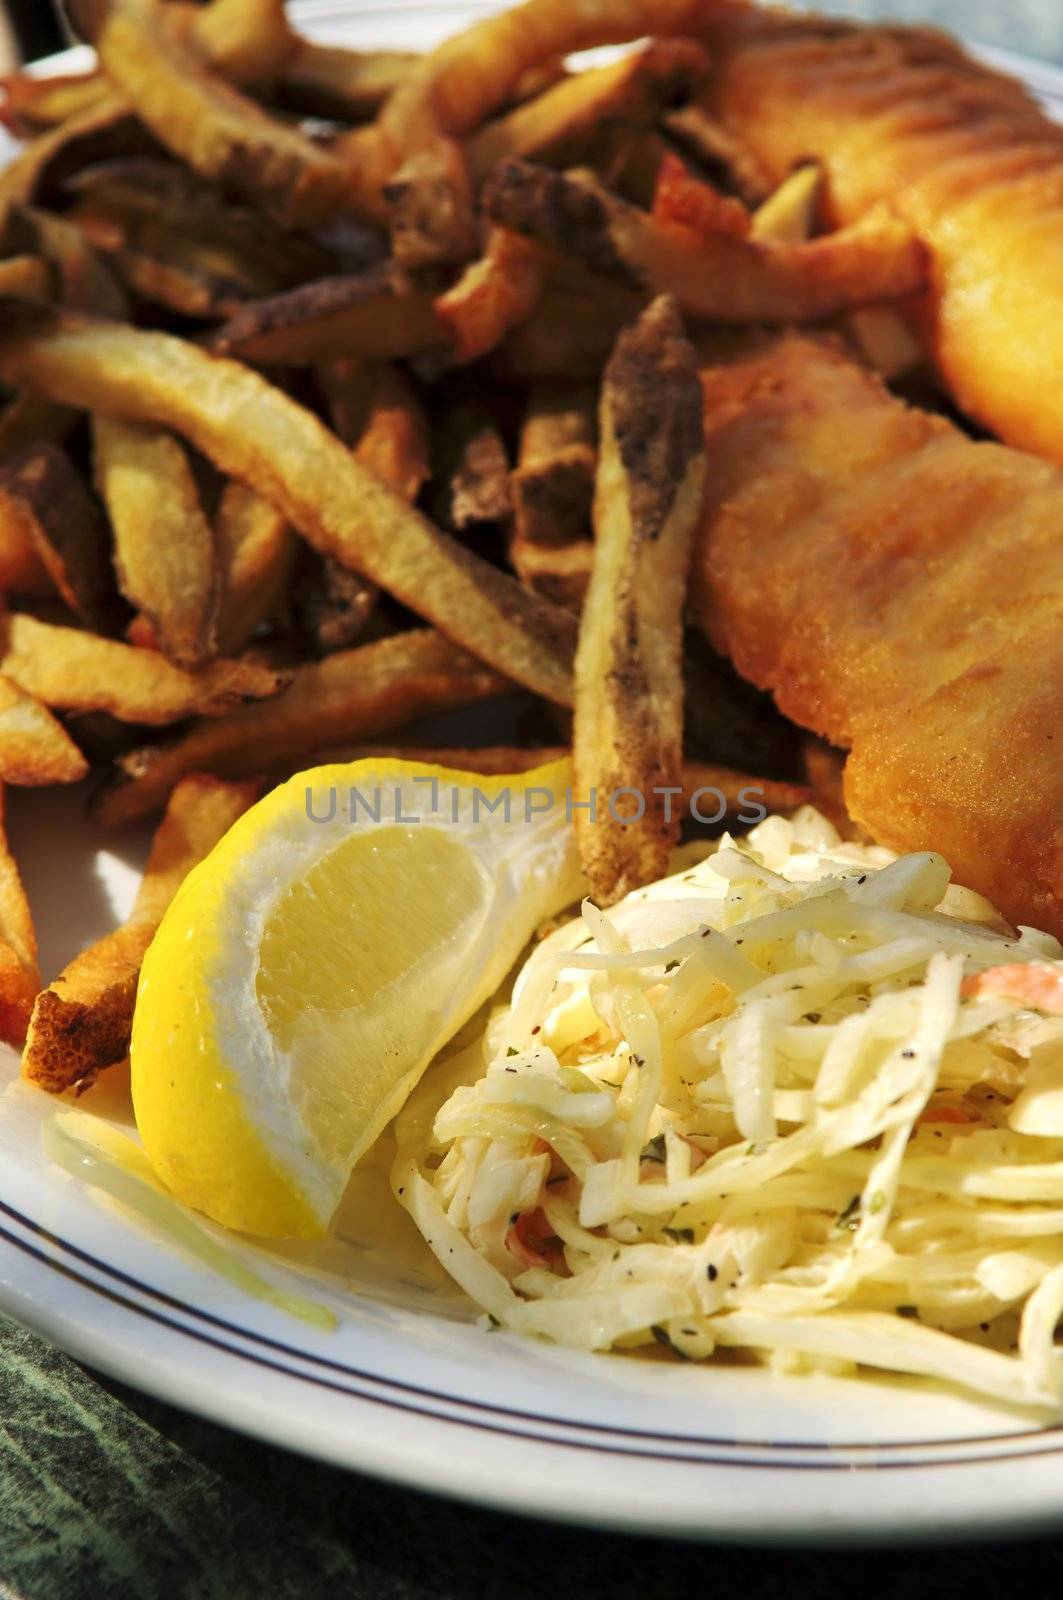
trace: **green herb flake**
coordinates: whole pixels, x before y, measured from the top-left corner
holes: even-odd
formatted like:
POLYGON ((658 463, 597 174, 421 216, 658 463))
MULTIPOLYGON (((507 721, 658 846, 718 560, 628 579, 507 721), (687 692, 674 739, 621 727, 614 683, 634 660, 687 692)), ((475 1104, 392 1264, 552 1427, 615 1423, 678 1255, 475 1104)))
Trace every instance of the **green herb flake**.
POLYGON ((686 1243, 693 1243, 695 1235, 693 1228, 684 1227, 674 1228, 676 1227, 666 1226, 661 1230, 665 1235, 679 1242, 686 1243))
POLYGON ((658 1134, 649 1141, 643 1148, 640 1155, 640 1161, 647 1161, 662 1164, 666 1163, 666 1143, 664 1134, 658 1134))
POLYGON ((680 1360, 688 1361, 692 1358, 673 1341, 665 1328, 659 1325, 652 1325, 651 1331, 657 1343, 671 1350, 680 1360))

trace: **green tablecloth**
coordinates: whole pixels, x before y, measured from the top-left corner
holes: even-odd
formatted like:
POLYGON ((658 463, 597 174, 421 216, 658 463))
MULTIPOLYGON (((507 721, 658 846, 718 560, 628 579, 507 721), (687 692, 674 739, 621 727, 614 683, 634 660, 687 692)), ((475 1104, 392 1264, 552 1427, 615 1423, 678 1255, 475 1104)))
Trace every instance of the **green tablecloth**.
MULTIPOLYGON (((190 1595, 228 1599, 333 1595, 362 1600, 623 1600, 709 1593, 716 1600, 800 1600, 860 1594, 861 1600, 908 1600, 914 1596, 1048 1595, 1063 1589, 1063 1540, 963 1550, 822 1554, 708 1548, 602 1536, 476 1512, 329 1469, 252 1442, 96 1378, 22 1331, 0 1323, 0 1598, 150 1600, 190 1595)), ((831 8, 847 14, 931 21, 963 30, 971 39, 1063 61, 1063 0, 844 0, 831 8)))

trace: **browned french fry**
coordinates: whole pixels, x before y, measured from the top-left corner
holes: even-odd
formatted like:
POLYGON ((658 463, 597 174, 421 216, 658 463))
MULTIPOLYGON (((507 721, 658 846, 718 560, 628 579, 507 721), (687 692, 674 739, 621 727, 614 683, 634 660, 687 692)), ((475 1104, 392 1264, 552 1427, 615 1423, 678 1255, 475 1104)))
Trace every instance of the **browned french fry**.
POLYGON ((28 138, 96 108, 111 92, 105 76, 95 71, 42 77, 21 71, 0 80, 0 91, 3 95, 0 118, 5 126, 21 137, 28 138))
POLYGON ((0 467, 0 505, 4 524, 12 527, 19 519, 55 589, 72 611, 89 626, 104 632, 116 630, 124 619, 124 610, 116 590, 111 563, 111 534, 101 507, 62 447, 46 440, 27 449, 0 467))
POLYGON ((247 708, 217 722, 199 722, 175 742, 131 753, 120 760, 121 778, 99 796, 94 812, 105 823, 125 822, 157 810, 184 775, 203 770, 230 777, 295 771, 315 752, 347 741, 385 738, 427 715, 492 698, 507 691, 507 682, 429 629, 392 636, 297 668, 290 689, 267 707, 247 708))
POLYGON ((114 529, 114 560, 120 589, 132 606, 149 620, 161 651, 177 665, 194 672, 216 654, 220 582, 212 529, 204 513, 187 455, 181 444, 167 431, 98 414, 93 420, 96 482, 114 529))
POLYGON ((79 228, 60 216, 30 207, 14 207, 10 213, 7 234, 19 233, 54 270, 57 281, 55 298, 71 308, 121 319, 129 314, 128 299, 79 228))
POLYGON ((137 298, 189 318, 216 320, 234 315, 245 304, 247 296, 241 287, 224 278, 187 265, 165 261, 153 256, 130 250, 119 250, 112 259, 122 282, 137 298))
POLYGON ((694 101, 664 115, 661 125, 675 142, 692 156, 715 178, 726 178, 745 203, 752 207, 758 206, 770 195, 772 186, 759 164, 749 151, 742 145, 697 102, 694 101))
POLYGON ((398 367, 388 362, 367 362, 347 359, 324 363, 317 373, 337 435, 352 448, 355 459, 412 504, 430 475, 428 416, 411 382, 398 367))
POLYGON ((247 661, 217 660, 195 674, 174 666, 159 653, 43 621, 26 614, 12 614, 0 626, 0 671, 52 709, 106 711, 120 720, 154 726, 178 721, 192 715, 223 716, 243 702, 268 698, 281 692, 288 680, 285 674, 247 661))
POLYGON ((583 165, 599 168, 613 160, 619 148, 633 137, 649 128, 664 109, 694 87, 709 68, 705 51, 691 40, 657 40, 638 53, 606 66, 577 74, 480 129, 469 142, 466 153, 474 182, 481 183, 498 161, 514 156, 560 167, 583 165))
POLYGON ((388 209, 389 229, 395 258, 404 268, 415 269, 463 263, 473 255, 477 238, 472 187, 461 146, 451 139, 438 138, 430 145, 409 155, 383 190, 388 209))
POLYGON ((277 86, 283 103, 307 115, 357 122, 374 116, 400 83, 406 79, 420 58, 414 54, 396 51, 364 52, 298 39, 293 55, 283 64, 277 86))
POLYGON ((221 603, 217 626, 219 652, 226 657, 236 655, 245 647, 259 626, 273 615, 282 602, 293 569, 297 540, 283 515, 271 504, 238 482, 229 482, 221 495, 214 526, 217 559, 221 578, 221 603))
POLYGON ((50 277, 46 263, 38 256, 20 255, 0 260, 0 296, 33 299, 46 297, 50 290, 50 277))
POLYGON ((685 337, 675 302, 661 297, 620 337, 603 379, 600 446, 595 495, 595 560, 580 626, 573 741, 576 785, 593 810, 576 813, 582 863, 596 895, 609 905, 630 890, 664 875, 681 823, 666 793, 681 786, 683 703, 682 678, 682 616, 693 537, 700 513, 706 473, 701 394, 694 351, 685 337))
POLYGON ((458 282, 435 301, 436 316, 451 341, 457 362, 468 363, 490 352, 532 313, 544 290, 549 270, 549 256, 533 241, 506 228, 494 227, 489 232, 482 256, 465 270, 458 282))
POLYGON ((514 580, 438 530, 353 459, 341 441, 315 417, 247 367, 215 358, 186 341, 117 324, 58 315, 30 327, 0 304, 0 377, 17 387, 31 385, 60 401, 169 428, 187 438, 227 475, 242 480, 278 506, 313 546, 369 577, 510 678, 563 705, 571 700, 574 629, 572 617, 523 590, 514 580))
POLYGON ((513 521, 509 552, 511 563, 526 587, 576 612, 581 610, 593 564, 594 550, 591 540, 591 509, 596 462, 596 394, 592 387, 561 383, 539 386, 531 391, 522 429, 518 465, 511 478, 513 521))
POLYGON ((379 358, 407 357, 439 346, 443 337, 430 294, 409 285, 390 263, 362 274, 320 279, 282 294, 250 303, 217 332, 212 345, 218 353, 269 366, 308 365, 345 355, 379 358))
POLYGON ((0 1039, 16 1048, 22 1047, 36 992, 40 986, 36 935, 28 902, 16 862, 11 854, 6 835, 4 792, 0 786, 0 1039))
POLYGON ((511 563, 525 587, 544 598, 578 615, 583 607, 594 564, 594 543, 585 536, 565 545, 539 545, 513 538, 510 547, 511 563))
POLYGON ((65 729, 46 707, 7 678, 0 675, 0 783, 31 786, 76 782, 88 773, 88 763, 65 729))
POLYGON ((126 1059, 141 962, 165 912, 184 879, 258 797, 258 786, 252 783, 227 783, 207 775, 186 777, 175 790, 154 839, 145 874, 128 921, 77 955, 47 989, 36 997, 22 1061, 22 1077, 52 1093, 87 1089, 102 1070, 126 1059))
POLYGON ((709 237, 657 220, 584 178, 510 161, 497 168, 485 189, 484 202, 489 217, 555 248, 569 251, 589 267, 633 286, 672 294, 687 314, 729 323, 821 320, 854 306, 914 294, 925 282, 928 256, 919 239, 886 207, 871 212, 855 226, 802 243, 783 245, 725 233, 709 237))
POLYGON ((304 653, 316 659, 335 652, 348 650, 362 638, 377 606, 379 591, 370 581, 343 567, 333 557, 325 557, 304 545, 299 553, 291 606, 292 622, 304 653))
POLYGON ((438 415, 432 438, 433 456, 431 507, 435 516, 444 525, 463 534, 478 526, 506 521, 510 512, 510 460, 499 428, 486 399, 460 381, 437 392, 435 409, 438 415))
POLYGON ((512 477, 515 540, 538 545, 564 546, 589 535, 596 459, 596 393, 592 386, 556 383, 536 386, 529 395, 521 433, 518 463, 512 477))
POLYGON ((621 329, 636 316, 645 303, 646 296, 605 280, 599 280, 597 293, 558 284, 548 287, 529 318, 514 330, 494 354, 491 369, 505 381, 524 384, 555 380, 584 381, 598 377, 621 329))
POLYGON ((760 820, 756 813, 759 806, 769 813, 792 811, 813 800, 813 793, 809 786, 788 781, 762 777, 713 763, 685 758, 682 771, 682 804, 696 818, 723 821, 724 816, 750 822, 760 820), (722 805, 725 809, 722 815, 716 816, 722 805))
POLYGON ((129 104, 119 93, 109 89, 104 97, 94 106, 34 139, 15 159, 0 171, 0 222, 6 219, 10 207, 15 204, 25 205, 35 201, 88 161, 139 153, 152 143, 132 114, 129 104))
POLYGON ((350 187, 344 165, 297 130, 275 119, 232 87, 206 64, 204 56, 168 22, 161 0, 74 0, 70 11, 95 48, 108 77, 133 105, 139 117, 159 141, 205 178, 224 180, 290 225, 312 224, 346 208, 350 187))
MULTIPOLYGON (((77 412, 57 404, 29 389, 15 395, 0 415, 0 463, 8 461, 28 447, 43 440, 61 441, 69 434, 77 419, 77 412)), ((3 569, 3 560, 0 556, 0 573, 3 569)), ((5 587, 0 577, 0 589, 5 587)))

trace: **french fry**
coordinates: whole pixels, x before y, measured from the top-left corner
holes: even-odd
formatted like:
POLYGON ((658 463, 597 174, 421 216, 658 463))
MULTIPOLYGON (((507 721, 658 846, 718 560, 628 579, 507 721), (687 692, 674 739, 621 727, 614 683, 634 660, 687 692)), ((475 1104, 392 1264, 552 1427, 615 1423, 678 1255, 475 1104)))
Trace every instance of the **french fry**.
POLYGON ((281 103, 307 115, 329 119, 359 122, 375 115, 394 91, 408 76, 420 58, 410 53, 394 51, 364 52, 299 39, 292 55, 282 66, 277 87, 281 103))
POLYGON ((724 194, 711 183, 695 175, 683 160, 670 151, 664 156, 658 170, 652 205, 652 216, 656 221, 675 224, 690 230, 703 240, 712 240, 722 233, 741 238, 749 236, 753 222, 750 212, 739 200, 724 194))
POLYGON ((376 609, 379 592, 372 583, 342 566, 333 557, 324 557, 305 545, 299 553, 291 610, 295 631, 305 653, 316 660, 334 652, 347 650, 361 639, 376 609))
POLYGON ((37 256, 23 255, 0 260, 0 296, 33 299, 46 297, 50 289, 50 279, 46 263, 37 256))
POLYGON ((556 283, 548 287, 528 319, 515 329, 494 354, 491 365, 494 372, 505 381, 522 385, 557 380, 584 381, 597 378, 622 328, 637 316, 647 300, 645 295, 600 278, 593 293, 585 285, 577 288, 556 283))
POLYGON ((284 0, 211 0, 210 5, 189 7, 188 21, 196 49, 204 55, 214 69, 231 82, 239 84, 264 83, 274 78, 298 50, 299 41, 286 18, 284 0))
POLYGON ((465 270, 457 282, 435 301, 436 316, 452 343, 455 359, 464 365, 489 353, 532 313, 543 292, 549 272, 549 257, 539 244, 506 228, 494 227, 489 231, 482 256, 465 270))
POLYGON ((0 783, 24 786, 39 786, 77 782, 88 773, 88 763, 63 726, 44 705, 7 678, 0 675, 0 783))
POLYGON ((240 311, 213 337, 214 350, 247 362, 270 366, 309 365, 344 355, 378 358, 408 357, 434 348, 444 339, 430 294, 411 286, 389 263, 364 273, 320 279, 285 293, 250 303, 240 311))
POLYGON ((758 805, 770 813, 789 812, 814 800, 812 789, 807 785, 784 780, 762 777, 729 767, 687 757, 682 764, 682 804, 702 819, 714 815, 723 803, 726 817, 757 820, 755 813, 758 805))
POLYGON ((0 108, 0 119, 7 128, 20 137, 29 138, 94 109, 112 92, 105 77, 98 71, 42 77, 20 72, 0 80, 0 92, 4 96, 0 108))
POLYGON ((231 281, 187 265, 164 261, 137 251, 122 250, 115 253, 113 260, 122 282, 139 299, 189 318, 214 321, 235 315, 246 302, 246 293, 231 281))
POLYGON ((36 935, 28 902, 16 862, 11 854, 6 835, 6 804, 3 790, 0 786, 0 1039, 16 1048, 22 1047, 36 993, 40 986, 36 935))
POLYGON ((220 583, 212 529, 204 513, 187 455, 181 444, 166 430, 97 414, 93 420, 96 484, 109 513, 114 535, 114 559, 120 590, 131 605, 148 619, 163 654, 176 665, 195 672, 216 654, 220 583))
POLYGON ((927 252, 913 233, 885 207, 874 211, 852 227, 803 243, 788 246, 725 234, 702 238, 687 229, 661 223, 584 178, 510 160, 497 169, 485 188, 484 206, 491 219, 522 232, 553 248, 569 251, 590 268, 633 286, 672 294, 685 312, 697 317, 730 323, 822 320, 857 305, 914 294, 925 283, 927 252))
POLYGON ((577 613, 582 607, 593 564, 594 548, 589 536, 596 460, 595 390, 588 386, 553 384, 532 389, 522 429, 518 464, 511 478, 513 521, 509 552, 511 562, 525 586, 577 613))
POLYGON ((681 787, 683 704, 681 668, 683 607, 690 559, 706 476, 701 394, 694 351, 685 337, 675 302, 661 297, 620 337, 603 379, 600 444, 595 497, 595 560, 580 627, 573 740, 576 782, 581 798, 595 809, 576 813, 582 863, 596 895, 606 904, 663 875, 681 822, 664 791, 681 787))
POLYGON ((182 340, 121 325, 54 314, 48 323, 27 328, 0 304, 0 377, 17 387, 28 384, 65 403, 166 427, 184 436, 228 476, 240 479, 277 505, 310 543, 376 582, 465 647, 514 680, 561 704, 570 703, 575 630, 570 616, 523 590, 517 582, 440 532, 353 459, 340 440, 314 416, 246 367, 219 359, 182 340))
POLYGON ((754 211, 751 227, 752 236, 759 240, 780 243, 798 243, 810 239, 815 231, 816 216, 824 186, 824 173, 818 163, 810 162, 799 167, 754 211))
POLYGON ((73 0, 72 17, 93 44, 109 78, 131 102, 138 116, 157 139, 203 177, 228 183, 289 225, 311 225, 345 208, 350 187, 343 164, 293 128, 272 117, 210 69, 203 56, 168 23, 161 0, 73 0))
POLYGON ((477 238, 472 187, 461 146, 454 140, 439 137, 430 145, 410 155, 384 188, 393 253, 401 266, 412 270, 464 263, 474 254, 477 238))
POLYGON ((538 386, 530 392, 521 432, 518 463, 512 477, 512 491, 515 539, 522 543, 564 547, 591 532, 591 509, 596 462, 596 396, 593 387, 559 383, 538 386))
MULTIPOLYGON (((15 395, 0 415, 0 463, 6 462, 30 446, 45 440, 60 442, 68 435, 77 420, 77 413, 70 408, 61 406, 30 390, 26 390, 15 395)), ((0 592, 7 586, 3 580, 4 558, 0 553, 0 592)))
POLYGON ((161 807, 182 776, 201 770, 229 777, 297 771, 314 752, 348 741, 384 738, 429 715, 496 697, 509 688, 504 680, 429 629, 400 634, 296 668, 291 687, 267 707, 247 708, 219 721, 197 723, 173 743, 149 747, 120 758, 120 778, 98 796, 94 810, 99 819, 109 824, 131 821, 161 807))
POLYGON ((438 419, 433 432, 431 509, 443 526, 464 534, 479 526, 506 521, 510 512, 510 462, 505 443, 489 404, 459 378, 453 385, 444 385, 434 396, 438 419))
POLYGON ((33 247, 52 267, 58 280, 56 298, 69 308, 121 319, 129 314, 128 300, 114 278, 79 228, 60 216, 30 207, 14 207, 9 216, 7 236, 16 231, 27 236, 33 247))
POLYGON ((691 40, 659 40, 620 61, 575 75, 480 129, 469 142, 466 153, 474 183, 480 183, 500 160, 513 156, 561 167, 580 165, 601 168, 614 159, 618 149, 649 128, 664 109, 694 87, 709 67, 705 51, 691 40))
POLYGON ((141 962, 165 912, 184 879, 258 797, 258 786, 252 783, 227 783, 209 776, 187 776, 175 790, 153 840, 149 861, 128 921, 77 955, 47 989, 36 997, 22 1061, 22 1077, 53 1094, 88 1088, 102 1070, 121 1062, 127 1055, 141 962))
POLYGON ((398 367, 389 362, 368 362, 348 359, 324 363, 317 371, 335 433, 352 449, 355 459, 412 505, 430 474, 428 416, 411 382, 398 367))
POLYGON ((43 621, 27 614, 11 614, 0 625, 0 672, 53 710, 105 711, 122 721, 154 726, 179 721, 189 716, 222 717, 243 702, 277 696, 289 680, 286 674, 249 662, 219 659, 195 674, 176 667, 156 652, 43 621))
POLYGON ((111 533, 101 507, 64 450, 52 442, 42 440, 0 467, 0 505, 5 526, 20 521, 56 591, 71 610, 87 625, 107 633, 121 627, 125 613, 116 589, 111 564, 111 533))
POLYGON ((726 179, 748 206, 757 207, 770 195, 772 187, 761 167, 749 151, 695 100, 688 104, 667 113, 661 119, 663 129, 683 151, 694 157, 713 179, 726 179))
POLYGON ((118 92, 108 89, 107 94, 94 106, 35 139, 9 164, 0 171, 0 226, 5 225, 10 206, 39 202, 60 186, 64 178, 90 161, 141 153, 152 145, 151 139, 133 116, 127 101, 118 92))
POLYGON ((274 506, 238 482, 229 482, 221 494, 214 526, 216 553, 221 581, 221 601, 217 624, 218 649, 222 656, 235 656, 246 646, 258 628, 280 607, 293 571, 297 539, 283 515, 274 506))

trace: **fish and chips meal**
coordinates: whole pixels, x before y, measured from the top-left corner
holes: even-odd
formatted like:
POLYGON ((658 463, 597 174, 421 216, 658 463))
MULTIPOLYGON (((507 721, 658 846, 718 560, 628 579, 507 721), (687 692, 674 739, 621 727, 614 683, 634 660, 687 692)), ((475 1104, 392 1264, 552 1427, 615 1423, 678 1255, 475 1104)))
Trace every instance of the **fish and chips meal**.
POLYGON ((279 0, 70 0, 71 22, 97 54, 91 71, 5 80, 0 118, 24 144, 0 176, 0 1027, 31 1085, 67 1101, 45 1126, 45 1153, 244 1286, 313 1319, 314 1307, 270 1288, 224 1244, 224 1227, 260 1241, 326 1237, 358 1162, 376 1163, 426 1247, 491 1329, 672 1360, 760 1361, 780 1373, 911 1374, 1054 1416, 1063 1406, 1063 851, 1063 423, 1055 393, 1063 370, 1063 133, 1023 87, 928 28, 860 25, 733 0, 523 0, 422 55, 324 46, 298 34, 279 0), (146 872, 127 921, 41 974, 31 913, 3 828, 3 787, 79 784, 99 825, 157 821, 146 872), (129 1059, 139 1145, 93 1114, 97 1080, 129 1059))

